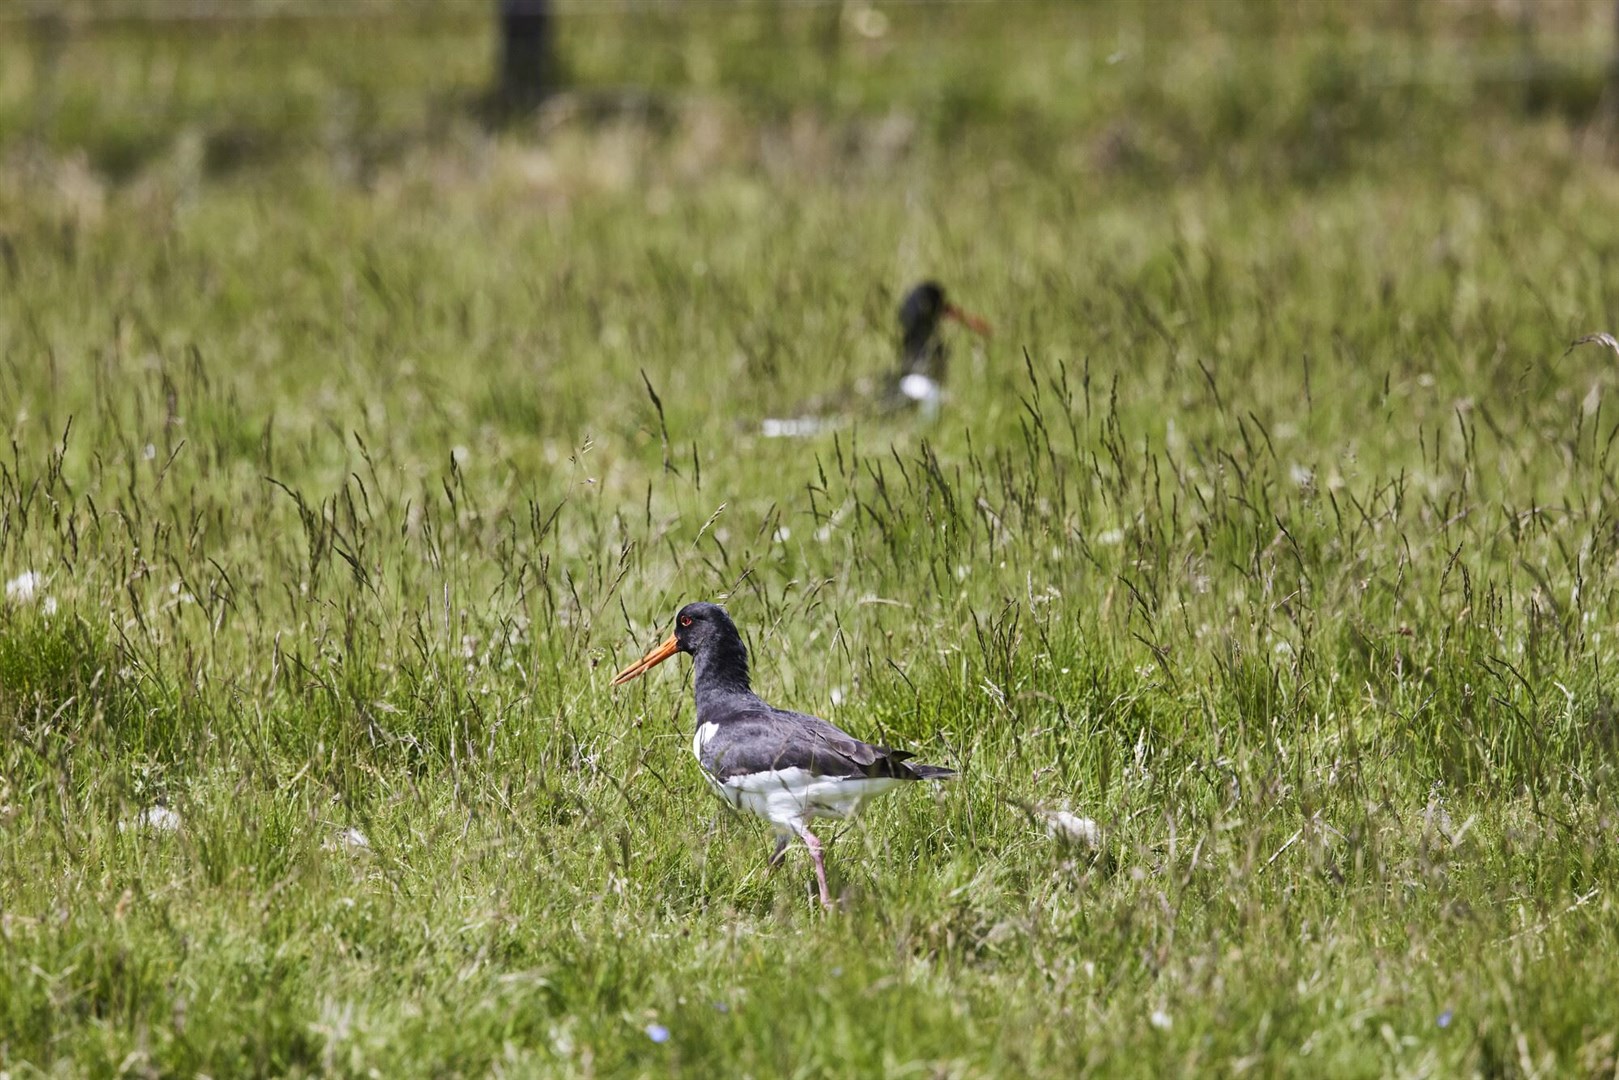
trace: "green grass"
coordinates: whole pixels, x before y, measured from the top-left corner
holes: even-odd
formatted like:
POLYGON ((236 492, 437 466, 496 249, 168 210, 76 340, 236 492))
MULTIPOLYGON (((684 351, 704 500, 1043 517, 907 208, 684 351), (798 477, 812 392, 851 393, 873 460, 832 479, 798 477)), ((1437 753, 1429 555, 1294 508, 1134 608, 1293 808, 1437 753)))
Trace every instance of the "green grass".
POLYGON ((77 23, 54 59, 12 36, 0 55, 0 578, 42 574, 35 596, 0 605, 0 1067, 11 1074, 739 1075, 1611 1075, 1619 1052, 1615 843, 1619 371, 1602 348, 1564 349, 1619 311, 1619 190, 1586 117, 1599 94, 1606 14, 1549 6, 1534 37, 1487 5, 1093 7, 896 4, 876 24, 853 6, 568 12, 564 50, 581 92, 533 122, 487 132, 475 118, 491 47, 482 7, 220 31, 140 21, 77 23), (802 851, 767 873, 768 831, 713 802, 690 757, 689 664, 613 692, 606 683, 694 598, 724 599, 747 636, 764 696, 962 769, 958 783, 881 803, 829 844, 841 913, 820 913, 802 851), (756 424, 891 364, 898 293, 927 274, 996 326, 989 343, 953 338, 952 398, 936 424, 862 415, 813 440, 761 440, 756 424), (1029 810, 1066 805, 1104 826, 1101 857, 1057 847, 1029 810), (179 815, 175 830, 141 824, 154 806, 179 815))

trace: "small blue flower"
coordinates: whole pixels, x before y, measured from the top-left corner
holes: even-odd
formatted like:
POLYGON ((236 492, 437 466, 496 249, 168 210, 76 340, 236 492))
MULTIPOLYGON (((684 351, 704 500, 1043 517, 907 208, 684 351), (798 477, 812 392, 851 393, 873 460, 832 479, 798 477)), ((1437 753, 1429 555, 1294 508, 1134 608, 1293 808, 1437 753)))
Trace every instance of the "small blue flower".
POLYGON ((1438 1016, 1437 1021, 1438 1026, 1442 1029, 1448 1028, 1451 1024, 1454 1018, 1454 1014, 1452 1009, 1447 1008, 1438 1016))
POLYGON ((646 1026, 644 1030, 647 1037, 655 1043, 661 1044, 667 1042, 671 1036, 669 1029, 661 1024, 651 1023, 646 1026))

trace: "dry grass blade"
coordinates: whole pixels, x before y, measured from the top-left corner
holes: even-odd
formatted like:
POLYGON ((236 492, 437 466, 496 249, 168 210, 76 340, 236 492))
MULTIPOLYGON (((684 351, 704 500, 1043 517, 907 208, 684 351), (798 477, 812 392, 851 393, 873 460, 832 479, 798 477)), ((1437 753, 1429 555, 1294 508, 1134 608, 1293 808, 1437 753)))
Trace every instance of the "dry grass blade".
POLYGON ((1582 337, 1572 342, 1565 352, 1565 356, 1581 345, 1592 344, 1601 345, 1613 351, 1619 357, 1619 340, 1607 332, 1599 332, 1582 337))

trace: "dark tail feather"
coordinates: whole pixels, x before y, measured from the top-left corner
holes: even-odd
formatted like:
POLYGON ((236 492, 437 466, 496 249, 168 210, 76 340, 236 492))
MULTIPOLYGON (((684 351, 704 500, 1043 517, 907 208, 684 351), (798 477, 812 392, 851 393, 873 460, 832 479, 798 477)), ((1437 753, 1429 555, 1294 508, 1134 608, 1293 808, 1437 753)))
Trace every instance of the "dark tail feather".
POLYGON ((954 778, 957 774, 956 770, 948 767, 906 762, 904 767, 917 779, 924 780, 942 780, 954 778))

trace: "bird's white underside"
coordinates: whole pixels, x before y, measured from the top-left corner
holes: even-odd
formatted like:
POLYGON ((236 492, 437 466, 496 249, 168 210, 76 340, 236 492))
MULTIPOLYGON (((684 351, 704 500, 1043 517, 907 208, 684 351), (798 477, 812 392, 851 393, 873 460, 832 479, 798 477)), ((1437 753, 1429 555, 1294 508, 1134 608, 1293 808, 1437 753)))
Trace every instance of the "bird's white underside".
MULTIPOLYGON (((797 767, 743 775, 720 781, 705 770, 704 775, 715 792, 732 806, 765 818, 779 834, 797 833, 808 820, 819 817, 845 819, 855 814, 866 800, 891 790, 904 782, 893 778, 837 777, 813 774, 808 770, 797 767)), ((717 724, 707 723, 699 726, 693 738, 693 751, 701 766, 702 748, 717 730, 717 724)))
POLYGON ((916 403, 935 403, 943 396, 942 388, 936 380, 918 373, 910 373, 901 377, 899 384, 899 389, 902 395, 916 403))

